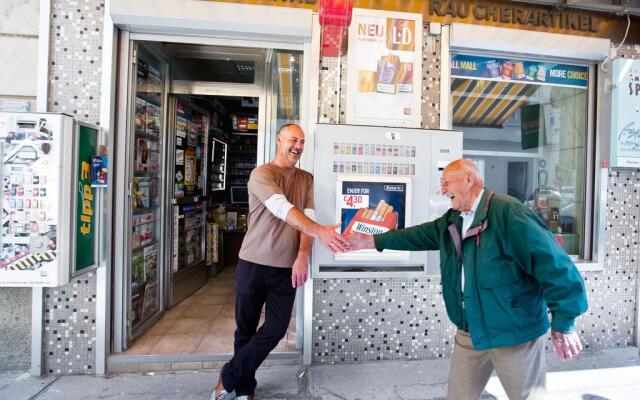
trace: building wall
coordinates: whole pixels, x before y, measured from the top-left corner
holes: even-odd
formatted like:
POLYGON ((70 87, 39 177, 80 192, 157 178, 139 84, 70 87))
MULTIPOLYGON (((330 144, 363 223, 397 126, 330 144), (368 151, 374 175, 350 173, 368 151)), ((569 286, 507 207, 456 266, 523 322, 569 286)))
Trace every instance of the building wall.
MULTIPOLYGON (((312 360, 316 363, 358 362, 372 360, 438 358, 451 356, 455 328, 447 317, 441 292, 440 276, 433 276, 426 279, 314 279, 312 343, 312 360)), ((576 327, 587 349, 597 349, 634 345, 640 251, 638 230, 640 223, 640 170, 618 169, 608 171, 605 263, 603 271, 583 273, 588 294, 589 310, 576 321, 576 327)), ((435 128, 439 126, 439 108, 440 44, 439 37, 428 36, 428 24, 425 24, 423 68, 423 128, 435 128)), ((339 59, 321 60, 325 76, 341 76, 342 79, 321 80, 320 99, 337 102, 336 86, 339 82, 340 94, 345 90, 346 56, 339 59)), ((619 57, 640 58, 640 45, 623 47, 618 53, 619 57)), ((320 109, 342 109, 345 96, 339 97, 342 104, 330 103, 320 104, 320 109)), ((547 337, 547 350, 551 351, 550 341, 547 337)), ((344 124, 344 116, 340 115, 339 121, 344 124)))
MULTIPOLYGON (((2 49, 2 72, 0 76, 0 110, 13 108, 14 103, 26 104, 32 111, 35 107, 37 66, 39 0, 8 0, 0 2, 0 49, 2 49)), ((31 288, 0 288, 0 370, 28 369, 30 363, 31 341, 31 288)))
MULTIPOLYGON (((423 279, 342 279, 314 280, 313 361, 318 363, 400 358, 433 358, 449 356, 454 329, 446 317, 438 277, 423 279)), ((639 198, 630 188, 639 185, 640 171, 611 171, 608 185, 610 202, 624 197, 628 207, 610 207, 608 216, 607 261, 605 271, 585 274, 591 305, 589 313, 577 323, 587 345, 594 348, 609 347, 630 344, 633 336, 638 249, 631 233, 637 230, 639 198)), ((104 3, 99 0, 52 0, 48 110, 68 113, 82 120, 98 124, 102 32, 104 3)), ((62 287, 45 290, 44 319, 45 334, 44 353, 45 372, 56 374, 73 374, 92 373, 95 368, 95 315, 96 277, 90 272, 62 287)), ((344 120, 340 102, 344 100, 345 57, 338 59, 321 59, 319 122, 339 122, 344 120)), ((423 81, 427 82, 423 91, 423 128, 439 127, 439 37, 429 37, 425 28, 423 81)), ((14 309, 28 307, 24 301, 14 301, 14 309)), ((11 307, 0 302, 0 311, 11 307)), ((27 298, 24 294, 18 294, 25 302, 27 298)), ((638 55, 634 48, 629 53, 638 55)))
POLYGON ((38 35, 39 23, 39 0, 5 0, 0 3, 0 49, 2 49, 2 74, 0 74, 0 109, 10 109, 8 104, 13 102, 26 103, 31 110, 35 110, 35 105, 37 82, 38 35))
MULTIPOLYGON (((72 115, 79 120, 99 125, 103 17, 104 17, 104 0, 53 0, 51 8, 49 87, 48 110, 54 112, 62 112, 72 115)), ((60 287, 45 289, 44 296, 44 372, 54 374, 92 374, 95 368, 96 308, 96 277, 94 273, 87 273, 60 287)))
POLYGON ((0 288, 0 371, 25 369, 29 368, 31 359, 31 288, 7 288, 0 288))

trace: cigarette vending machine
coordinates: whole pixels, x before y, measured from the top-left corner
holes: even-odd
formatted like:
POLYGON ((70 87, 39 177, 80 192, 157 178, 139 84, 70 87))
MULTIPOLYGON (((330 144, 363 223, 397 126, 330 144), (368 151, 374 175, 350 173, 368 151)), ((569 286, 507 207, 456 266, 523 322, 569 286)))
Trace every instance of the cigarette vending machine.
MULTIPOLYGON (((449 208, 449 200, 437 194, 443 168, 450 162, 462 156, 462 132, 345 125, 319 124, 316 129, 314 163, 315 203, 318 222, 323 225, 339 223, 341 233, 353 231, 371 235, 408 227, 435 219, 449 208)), ((433 263, 437 269, 438 260, 436 252, 423 252, 362 250, 343 254, 332 254, 321 246, 314 246, 313 277, 345 276, 350 273, 360 277, 364 273, 426 273, 433 263)))

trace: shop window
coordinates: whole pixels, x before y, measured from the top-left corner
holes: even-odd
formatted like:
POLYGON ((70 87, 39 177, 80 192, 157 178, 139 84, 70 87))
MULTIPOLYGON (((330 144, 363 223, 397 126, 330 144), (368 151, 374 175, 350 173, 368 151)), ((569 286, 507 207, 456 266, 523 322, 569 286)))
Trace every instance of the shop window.
POLYGON ((532 61, 482 57, 452 54, 452 114, 453 128, 463 130, 463 156, 475 160, 481 169, 487 189, 513 196, 539 215, 566 251, 575 258, 584 258, 585 228, 585 205, 587 158, 588 67, 532 61))

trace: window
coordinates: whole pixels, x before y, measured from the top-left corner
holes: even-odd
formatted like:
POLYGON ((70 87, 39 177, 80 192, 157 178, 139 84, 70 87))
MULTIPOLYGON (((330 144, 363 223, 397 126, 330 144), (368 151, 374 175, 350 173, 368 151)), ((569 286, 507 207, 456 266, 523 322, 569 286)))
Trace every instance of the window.
POLYGON ((465 158, 474 159, 480 167, 487 189, 513 196, 539 215, 568 253, 576 258, 582 256, 585 240, 585 210, 587 154, 588 67, 584 66, 501 58, 452 54, 452 88, 453 128, 463 130, 463 151, 465 158))

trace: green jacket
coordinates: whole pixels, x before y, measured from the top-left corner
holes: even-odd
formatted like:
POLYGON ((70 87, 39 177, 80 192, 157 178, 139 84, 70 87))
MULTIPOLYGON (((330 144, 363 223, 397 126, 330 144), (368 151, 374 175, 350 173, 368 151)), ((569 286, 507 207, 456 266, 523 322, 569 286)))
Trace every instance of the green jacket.
POLYGON ((464 239, 457 241, 460 245, 460 257, 456 250, 456 236, 460 238, 462 219, 459 211, 449 210, 436 220, 405 229, 392 231, 373 237, 378 251, 386 249, 418 251, 439 249, 443 296, 449 318, 458 328, 469 332, 475 349, 480 350, 515 345, 534 339, 546 333, 549 328, 548 307, 552 315, 551 329, 560 332, 573 332, 575 319, 588 308, 583 280, 574 264, 539 217, 515 199, 506 195, 497 194, 487 203, 489 191, 485 190, 475 213, 474 219, 464 239), (464 299, 461 288, 462 262, 465 274, 464 299))

